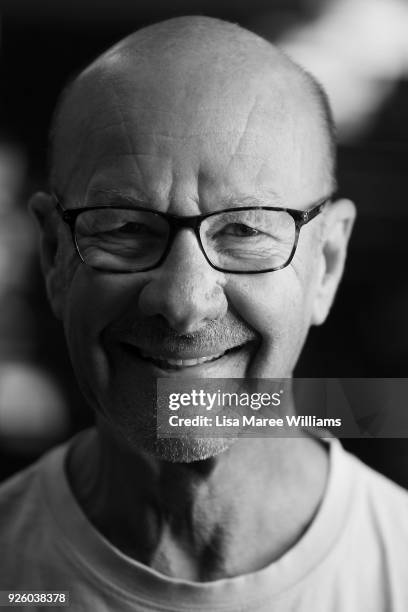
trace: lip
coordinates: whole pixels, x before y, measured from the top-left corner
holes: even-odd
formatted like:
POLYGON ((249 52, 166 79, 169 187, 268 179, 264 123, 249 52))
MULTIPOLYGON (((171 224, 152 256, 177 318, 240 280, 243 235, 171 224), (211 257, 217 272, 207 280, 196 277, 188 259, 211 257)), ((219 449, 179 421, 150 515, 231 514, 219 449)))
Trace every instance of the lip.
POLYGON ((126 342, 121 342, 122 347, 135 358, 139 359, 148 365, 163 372, 188 371, 192 372, 210 367, 223 359, 240 351, 245 348, 248 348, 248 342, 236 346, 223 349, 212 350, 207 352, 201 351, 199 353, 191 351, 174 352, 164 351, 155 351, 147 350, 136 345, 126 342))

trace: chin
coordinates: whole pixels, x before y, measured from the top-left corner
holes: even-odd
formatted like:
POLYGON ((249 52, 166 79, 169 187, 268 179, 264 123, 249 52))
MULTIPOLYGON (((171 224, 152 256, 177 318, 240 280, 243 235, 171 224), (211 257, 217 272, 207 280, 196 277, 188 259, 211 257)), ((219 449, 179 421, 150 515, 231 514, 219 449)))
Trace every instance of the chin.
POLYGON ((173 463, 189 463, 206 460, 214 457, 228 450, 234 442, 234 438, 198 438, 194 439, 190 438, 162 438, 155 440, 153 451, 148 454, 153 454, 158 459, 173 463))
POLYGON ((133 453, 144 453, 159 460, 174 463, 189 463, 207 460, 216 456, 228 450, 234 443, 237 438, 197 438, 191 437, 169 438, 157 438, 156 433, 146 428, 142 433, 139 428, 125 427, 116 424, 115 429, 120 438, 124 440, 127 447, 133 453))

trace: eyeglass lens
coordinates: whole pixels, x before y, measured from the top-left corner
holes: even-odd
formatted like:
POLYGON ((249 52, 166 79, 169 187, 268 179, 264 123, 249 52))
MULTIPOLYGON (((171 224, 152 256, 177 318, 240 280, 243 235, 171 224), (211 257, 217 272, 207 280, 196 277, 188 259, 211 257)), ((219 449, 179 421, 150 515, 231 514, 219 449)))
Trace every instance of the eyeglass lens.
POLYGON ((253 209, 247 210, 226 212, 206 218, 201 226, 201 238, 204 249, 211 262, 218 267, 232 271, 259 271, 282 266, 289 258, 295 242, 296 228, 294 220, 287 212, 253 209))

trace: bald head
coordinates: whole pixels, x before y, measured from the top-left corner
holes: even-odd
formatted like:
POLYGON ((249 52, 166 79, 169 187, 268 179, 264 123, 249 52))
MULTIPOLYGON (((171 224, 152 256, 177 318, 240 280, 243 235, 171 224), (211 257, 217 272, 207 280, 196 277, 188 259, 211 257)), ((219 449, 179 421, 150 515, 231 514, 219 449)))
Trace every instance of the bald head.
MULTIPOLYGON (((315 155, 314 166, 319 167, 326 190, 333 189, 335 154, 333 122, 326 96, 319 84, 306 72, 270 43, 237 25, 206 17, 182 17, 149 26, 125 38, 97 59, 68 86, 61 97, 53 121, 50 142, 50 178, 53 189, 65 190, 84 165, 94 165, 95 160, 89 147, 89 140, 106 128, 122 132, 122 137, 135 128, 129 139, 129 155, 134 149, 133 138, 144 139, 144 128, 153 122, 164 138, 169 130, 169 118, 177 138, 204 138, 206 133, 217 131, 227 137, 229 133, 242 131, 241 137, 258 139, 261 131, 265 140, 272 139, 278 142, 291 141, 292 146, 310 140, 310 153, 315 155)), ((282 162, 291 166, 290 149, 281 146, 282 162)), ((110 144, 112 156, 116 149, 113 140, 110 144)), ((295 155, 305 155, 304 151, 295 155)))

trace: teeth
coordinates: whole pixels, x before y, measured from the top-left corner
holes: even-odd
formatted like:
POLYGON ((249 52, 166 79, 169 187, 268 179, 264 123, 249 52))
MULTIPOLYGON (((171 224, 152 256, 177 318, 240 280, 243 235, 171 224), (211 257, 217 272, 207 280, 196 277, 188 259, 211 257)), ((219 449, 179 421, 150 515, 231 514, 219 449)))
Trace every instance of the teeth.
POLYGON ((185 367, 189 367, 193 366, 217 359, 222 356, 224 352, 219 353, 219 354, 192 359, 173 359, 165 358, 161 356, 155 356, 151 355, 141 352, 142 357, 156 361, 163 362, 167 364, 172 366, 185 367))

